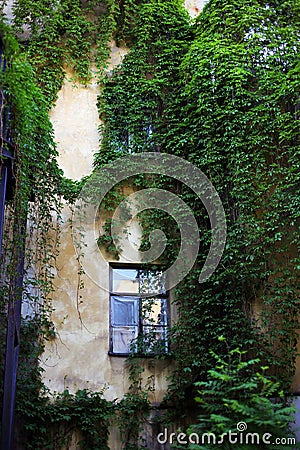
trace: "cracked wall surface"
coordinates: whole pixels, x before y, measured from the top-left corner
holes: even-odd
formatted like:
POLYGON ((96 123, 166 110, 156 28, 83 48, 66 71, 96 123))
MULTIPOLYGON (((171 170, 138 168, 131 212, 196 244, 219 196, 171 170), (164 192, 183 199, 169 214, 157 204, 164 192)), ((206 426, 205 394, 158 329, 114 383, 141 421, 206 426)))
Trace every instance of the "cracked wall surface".
MULTIPOLYGON (((53 317, 58 337, 55 341, 47 344, 43 358, 44 382, 53 391, 60 391, 66 387, 73 391, 84 388, 97 389, 107 388, 105 395, 107 399, 121 398, 128 389, 128 374, 125 364, 125 358, 108 356, 109 342, 109 297, 107 292, 100 289, 84 274, 78 279, 78 263, 72 240, 70 222, 72 211, 66 206, 62 212, 61 243, 55 278, 55 292, 53 296, 53 317), (83 289, 78 290, 78 284, 83 281, 83 289)), ((94 153, 98 150, 101 137, 98 132, 99 120, 96 104, 99 87, 95 80, 87 87, 72 83, 72 73, 66 71, 66 78, 51 113, 59 155, 58 161, 66 176, 74 180, 78 180, 91 173, 94 153)), ((167 378, 173 368, 166 362, 159 362, 146 373, 145 383, 148 375, 154 376, 155 389, 152 395, 152 401, 156 403, 161 401, 167 389, 167 378)), ((108 72, 119 64, 128 50, 124 48, 120 48, 112 41, 108 72)), ((188 1, 184 3, 193 18, 199 13, 204 3, 203 1, 188 1)), ((102 269, 104 278, 108 284, 109 270, 108 265, 102 269)), ((130 236, 133 241, 138 238, 139 231, 137 227, 130 236)))
MULTIPOLYGON (((103 269, 101 274, 107 285, 107 290, 100 289, 91 279, 84 274, 78 275, 80 269, 72 239, 71 226, 72 210, 66 205, 62 212, 61 243, 54 273, 53 313, 52 317, 58 337, 46 343, 45 351, 42 358, 43 376, 44 381, 51 391, 59 392, 67 388, 74 392, 79 389, 105 390, 105 397, 109 400, 122 397, 129 390, 128 369, 125 363, 125 358, 109 356, 109 300, 108 289, 109 269, 108 265, 103 269)), ((72 81, 72 73, 66 69, 66 77, 50 116, 53 126, 59 153, 58 162, 66 177, 78 180, 92 172, 94 154, 98 150, 101 137, 98 129, 100 122, 96 105, 99 88, 95 78, 86 88, 72 81)), ((172 366, 167 358, 165 361, 158 361, 150 367, 146 359, 145 364, 145 385, 148 376, 153 377, 154 390, 151 394, 151 402, 160 403, 167 389, 167 377, 172 373, 172 366)), ((129 49, 117 47, 114 41, 111 41, 111 55, 108 70, 113 70, 120 62, 129 49)), ((206 0, 185 0, 184 4, 193 19, 201 12, 206 0)), ((298 361, 293 387, 296 392, 300 393, 300 369, 298 361)), ((119 448, 113 432, 110 447, 115 450, 119 448)), ((10 19, 12 15, 12 1, 8 1, 6 12, 10 19)), ((131 241, 138 237, 138 229, 131 237, 131 241)))

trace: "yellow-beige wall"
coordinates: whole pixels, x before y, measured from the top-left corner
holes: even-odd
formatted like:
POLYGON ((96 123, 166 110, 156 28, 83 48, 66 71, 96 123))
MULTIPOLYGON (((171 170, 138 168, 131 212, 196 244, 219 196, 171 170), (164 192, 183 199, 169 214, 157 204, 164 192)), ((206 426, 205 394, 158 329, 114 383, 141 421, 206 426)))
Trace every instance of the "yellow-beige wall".
MULTIPOLYGON (((73 211, 66 205, 62 213, 61 242, 54 280, 55 291, 53 295, 53 320, 58 338, 47 343, 42 360, 44 383, 53 391, 61 391, 66 388, 74 391, 85 388, 96 390, 105 389, 105 396, 108 400, 121 399, 128 389, 128 371, 125 358, 108 355, 109 345, 109 297, 108 293, 109 271, 108 263, 102 270, 101 275, 107 284, 107 290, 103 290, 84 274, 78 275, 79 267, 72 239, 70 221, 73 211)), ((73 74, 66 71, 66 78, 55 105, 51 113, 51 117, 59 152, 59 164, 66 176, 74 180, 78 180, 91 173, 94 153, 98 150, 101 137, 98 132, 99 120, 96 104, 99 87, 95 81, 86 87, 75 85, 70 80, 73 74)), ((153 390, 150 400, 156 403, 161 401, 167 389, 167 379, 172 369, 170 361, 166 360, 157 362, 149 368, 149 361, 145 359, 145 383, 148 383, 148 376, 153 376, 153 390)), ((111 58, 109 70, 119 64, 126 53, 127 48, 118 48, 111 42, 111 58)), ((185 5, 193 18, 202 10, 204 0, 186 0, 185 5)), ((116 442, 116 436, 112 430, 110 442, 110 449, 118 450, 120 444, 116 442)), ((300 368, 298 362, 294 383, 295 390, 299 390, 300 380, 300 368)))
MULTIPOLYGON (((84 388, 95 390, 105 389, 105 395, 107 399, 121 398, 128 390, 128 372, 125 362, 125 358, 109 356, 109 296, 107 291, 100 288, 84 274, 78 275, 79 267, 71 233, 72 210, 66 205, 62 212, 61 241, 54 280, 55 290, 53 297, 53 312, 52 317, 58 337, 51 342, 47 343, 42 360, 42 366, 44 370, 44 383, 53 391, 60 391, 67 387, 72 391, 84 388)), ((74 84, 72 80, 72 74, 66 70, 66 77, 56 103, 51 112, 51 118, 54 128, 59 154, 59 164, 66 176, 74 180, 78 180, 91 173, 94 153, 98 150, 101 137, 98 132, 99 120, 96 104, 99 88, 95 81, 86 87, 74 84)), ((167 388, 167 378, 171 371, 170 363, 167 359, 165 362, 156 362, 150 370, 146 370, 145 384, 149 376, 154 375, 154 388, 151 400, 156 403, 162 400, 167 388)), ((107 70, 111 70, 122 61, 127 49, 117 47, 112 40, 110 64, 107 70)), ((199 13, 205 1, 186 0, 185 5, 193 18, 199 13)), ((101 275, 107 284, 108 290, 109 270, 108 264, 101 269, 101 275)), ((144 366, 148 366, 147 359, 144 366)))

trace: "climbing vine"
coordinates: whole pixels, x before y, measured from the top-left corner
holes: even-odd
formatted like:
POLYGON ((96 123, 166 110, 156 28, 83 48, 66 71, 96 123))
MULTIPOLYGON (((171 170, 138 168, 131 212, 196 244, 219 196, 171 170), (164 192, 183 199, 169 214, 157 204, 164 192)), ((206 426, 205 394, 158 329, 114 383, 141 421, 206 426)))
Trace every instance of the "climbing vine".
MULTIPOLYGON (((230 2, 210 1, 192 28, 181 7, 176 8, 173 2, 150 2, 140 5, 138 18, 133 21, 131 51, 105 84, 99 100, 100 115, 105 121, 102 146, 96 158, 96 168, 124 154, 148 151, 170 152, 189 160, 209 177, 221 197, 226 213, 228 236, 226 247, 220 266, 207 283, 198 286, 198 277, 208 251, 210 240, 210 227, 206 214, 191 193, 169 181, 166 185, 193 207, 201 232, 198 265, 176 290, 175 299, 180 318, 172 331, 176 367, 171 380, 169 394, 166 400, 184 406, 186 397, 193 396, 194 382, 206 377, 206 372, 214 363, 207 349, 212 346, 218 352, 226 351, 217 337, 224 335, 233 347, 241 342, 270 367, 270 374, 282 382, 288 393, 295 364, 299 309, 299 260, 296 252, 299 242, 299 187, 297 181, 299 166, 298 110, 299 106, 299 67, 297 56, 299 45, 299 10, 296 2, 230 2)), ((144 229, 159 226, 167 232, 169 223, 155 210, 144 219, 144 229)), ((164 186, 164 181, 160 176, 154 186, 164 186)))
MULTIPOLYGON (((189 159, 207 173, 221 196, 227 212, 228 234, 226 250, 219 269, 197 295, 194 312, 200 309, 193 324, 189 308, 182 308, 177 337, 181 342, 180 322, 185 317, 183 325, 196 330, 195 338, 200 350, 203 337, 211 340, 227 326, 223 320, 229 325, 226 334, 233 343, 244 320, 239 314, 255 320, 254 306, 260 304, 263 311, 260 318, 263 324, 263 344, 259 346, 266 351, 265 357, 277 376, 284 382, 287 390, 294 371, 299 309, 299 261, 296 256, 299 235, 296 224, 299 219, 299 189, 295 175, 299 167, 296 160, 299 150, 298 121, 297 105, 299 101, 299 66, 296 55, 299 44, 299 34, 297 30, 299 19, 294 2, 281 3, 243 2, 243 9, 237 4, 214 1, 209 3, 195 26, 195 39, 181 66, 183 86, 182 109, 183 113, 169 134, 170 141, 175 147, 178 134, 181 140, 179 144, 183 155, 190 155, 189 159), (198 329, 207 330, 207 334, 198 333, 198 329), (286 23, 294 12, 295 18, 286 23), (185 146, 180 146, 183 139, 185 146)), ((243 340, 251 339, 244 333, 248 326, 243 326, 243 340)))
MULTIPOLYGON (((53 225, 52 214, 59 211, 60 201, 57 195, 60 189, 62 174, 56 163, 57 154, 53 138, 52 127, 48 116, 46 103, 40 91, 35 84, 35 74, 23 55, 19 53, 18 45, 6 27, 1 25, 1 34, 4 46, 4 55, 6 67, 1 73, 2 120, 1 125, 6 126, 9 119, 10 134, 9 141, 12 148, 8 148, 8 140, 1 141, 1 165, 7 159, 5 151, 12 152, 12 180, 8 189, 8 197, 1 263, 1 272, 3 276, 1 287, 1 301, 7 302, 8 297, 13 296, 11 281, 14 277, 20 254, 25 251, 24 301, 30 304, 31 300, 38 302, 39 307, 47 309, 47 298, 51 290, 51 268, 55 255, 55 244, 56 230, 53 225), (35 244, 26 250, 23 242, 32 240, 35 244)), ((36 312, 33 306, 32 315, 36 312)))
POLYGON ((31 63, 35 68, 39 84, 50 105, 56 98, 57 93, 61 86, 65 76, 65 67, 73 71, 75 80, 85 85, 91 80, 92 74, 91 62, 93 62, 98 72, 99 78, 103 73, 103 69, 110 54, 108 45, 115 27, 114 10, 116 6, 114 1, 108 0, 100 3, 94 0, 85 2, 65 0, 44 1, 40 0, 33 2, 21 0, 13 3, 13 29, 20 38, 20 44, 30 58, 31 63))
MULTIPOLYGON (((23 322, 18 340, 22 342, 20 360, 19 385, 24 387, 23 393, 27 392, 29 397, 38 393, 41 384, 36 365, 39 355, 43 348, 43 339, 52 337, 52 325, 49 317, 51 310, 49 299, 52 288, 52 279, 51 270, 53 266, 56 252, 56 228, 53 222, 53 214, 58 216, 60 205, 59 192, 62 176, 56 162, 57 153, 53 139, 53 134, 46 103, 35 81, 35 73, 20 50, 8 27, 1 23, 0 35, 3 46, 1 76, 1 138, 1 167, 7 163, 10 153, 12 161, 8 168, 10 178, 7 189, 3 238, 1 252, 1 276, 0 299, 1 322, 5 331, 7 307, 11 315, 18 302, 23 301, 23 322)), ((5 334, 3 334, 1 348, 5 349, 5 334)), ((3 369, 5 354, 1 355, 3 369)))
POLYGON ((19 412, 25 420, 25 425, 24 430, 28 449, 44 448, 51 449, 60 449, 65 446, 69 449, 75 434, 77 444, 83 448, 108 450, 107 442, 108 438, 108 427, 109 421, 114 413, 115 406, 113 402, 109 402, 104 399, 102 391, 96 392, 90 392, 87 390, 78 390, 76 394, 72 394, 66 389, 61 393, 50 396, 46 391, 43 396, 39 393, 39 402, 36 401, 31 404, 27 402, 21 403, 22 408, 19 412))
MULTIPOLYGON (((208 282, 199 286, 198 278, 210 245, 210 225, 205 209, 187 188, 165 177, 138 177, 133 188, 154 187, 170 189, 192 207, 200 230, 200 251, 194 269, 176 289, 175 299, 179 320, 170 332, 175 365, 165 402, 177 416, 184 417, 189 400, 195 396, 195 382, 203 382, 214 363, 214 354, 227 351, 219 335, 225 335, 231 350, 240 345, 269 366, 269 373, 288 393, 295 365, 299 309, 299 167, 299 38, 300 9, 297 1, 211 0, 193 24, 179 0, 156 1, 110 0, 102 1, 39 1, 17 0, 13 8, 14 20, 13 27, 18 36, 23 54, 19 54, 13 38, 5 31, 7 56, 12 62, 4 73, 4 96, 12 105, 15 152, 16 185, 9 222, 17 234, 7 233, 7 255, 20 239, 22 225, 34 190, 35 196, 31 217, 38 251, 29 258, 41 271, 42 286, 37 280, 27 281, 29 298, 34 284, 39 289, 38 304, 46 305, 45 299, 51 290, 51 260, 55 255, 55 249, 49 253, 52 211, 59 211, 58 195, 63 194, 73 201, 80 187, 63 178, 55 163, 56 152, 47 113, 64 79, 66 66, 73 69, 74 79, 85 85, 91 80, 93 63, 102 87, 98 102, 99 116, 103 121, 101 147, 95 157, 95 169, 126 154, 150 151, 175 154, 189 161, 205 173, 218 191, 225 209, 228 229, 226 248, 220 265, 208 282), (112 37, 131 48, 122 64, 106 77, 105 69, 109 53, 109 42, 112 37), (36 79, 45 97, 41 95, 36 79)), ((56 407, 44 400, 47 414, 56 424, 60 420, 80 428, 79 413, 83 400, 92 413, 97 408, 96 420, 108 419, 114 408, 99 395, 81 391, 75 397, 65 392, 57 397, 56 407)), ((131 417, 132 435, 121 428, 128 449, 138 447, 140 423, 149 407, 148 393, 141 382, 140 361, 131 370, 132 388, 119 405, 120 418, 131 417)), ((158 226, 170 237, 164 260, 169 264, 176 259, 179 239, 177 227, 161 212, 153 210, 142 215, 143 237, 142 248, 147 248, 149 232, 158 226)), ((93 448, 108 448, 96 433, 97 424, 89 418, 89 445, 93 448)), ((113 251, 108 219, 98 243, 113 251)), ((44 317, 50 337, 48 314, 40 316, 40 312, 24 326, 25 331, 33 321, 44 317)), ((42 388, 36 376, 30 385, 35 395, 42 388)), ((123 199, 123 194, 114 191, 114 201, 123 199)), ((13 258, 5 273, 11 273, 15 264, 13 258)))

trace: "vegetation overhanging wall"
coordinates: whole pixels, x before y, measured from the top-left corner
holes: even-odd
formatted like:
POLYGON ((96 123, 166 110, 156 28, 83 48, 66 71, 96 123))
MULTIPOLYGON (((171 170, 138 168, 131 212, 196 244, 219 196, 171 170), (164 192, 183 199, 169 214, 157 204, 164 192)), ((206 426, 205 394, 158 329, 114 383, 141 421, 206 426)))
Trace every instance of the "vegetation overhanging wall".
MULTIPOLYGON (((226 211, 228 238, 221 264, 210 280, 199 288, 197 280, 209 247, 210 233, 205 210, 188 190, 163 177, 152 180, 153 186, 171 188, 192 206, 201 231, 199 257, 194 269, 176 290, 176 301, 180 319, 172 331, 172 347, 176 366, 165 403, 175 405, 176 415, 181 415, 188 398, 194 396, 194 382, 205 379, 215 361, 208 349, 223 353, 226 349, 220 336, 226 336, 231 349, 240 346, 248 349, 270 367, 270 374, 280 381, 288 393, 295 364, 299 309, 299 258, 297 252, 299 241, 299 64, 296 57, 299 47, 299 7, 296 2, 230 1, 211 0, 195 22, 191 22, 180 1, 124 1, 54 2, 19 0, 14 3, 13 33, 18 37, 21 53, 8 27, 2 27, 9 68, 2 74, 4 94, 12 106, 12 125, 16 150, 14 198, 10 204, 5 241, 6 266, 4 280, 9 280, 14 266, 14 249, 20 240, 20 224, 27 211, 37 243, 35 252, 28 246, 27 267, 38 267, 38 277, 28 276, 24 293, 39 311, 23 327, 21 364, 19 374, 18 410, 25 423, 31 445, 41 449, 47 432, 47 417, 52 417, 53 423, 64 423, 60 438, 75 425, 84 433, 92 448, 106 448, 106 440, 100 441, 99 420, 108 419, 115 406, 100 399, 102 393, 59 394, 56 405, 48 403, 35 367, 45 338, 51 338, 48 297, 51 292, 51 266, 54 262, 56 247, 48 242, 54 210, 59 215, 59 198, 62 194, 72 203, 81 185, 65 179, 55 163, 56 152, 48 112, 62 83, 65 64, 73 68, 76 79, 83 83, 89 83, 91 61, 96 62, 101 88, 99 115, 104 120, 102 145, 95 159, 95 169, 130 152, 157 151, 175 154, 190 161, 208 176, 220 195, 226 211), (106 77, 105 70, 111 36, 131 48, 122 65, 106 77), (95 418, 88 417, 89 427, 80 425, 79 411, 83 401, 95 418), (258 325, 254 307, 258 303, 261 310, 258 325), (32 285, 39 292, 34 299, 32 285)), ((156 210, 141 217, 144 233, 144 248, 152 226, 159 224, 169 237, 165 260, 168 265, 176 258, 178 235, 175 224, 156 210)), ((139 391, 139 361, 133 363, 133 389, 122 403, 124 418, 134 404, 139 412, 148 407, 147 394, 139 391)), ((128 448, 136 443, 140 423, 135 414, 135 433, 127 439, 128 448)), ((0 289, 4 309, 10 282, 0 289)), ((149 179, 138 179, 137 187, 149 186, 149 179)))

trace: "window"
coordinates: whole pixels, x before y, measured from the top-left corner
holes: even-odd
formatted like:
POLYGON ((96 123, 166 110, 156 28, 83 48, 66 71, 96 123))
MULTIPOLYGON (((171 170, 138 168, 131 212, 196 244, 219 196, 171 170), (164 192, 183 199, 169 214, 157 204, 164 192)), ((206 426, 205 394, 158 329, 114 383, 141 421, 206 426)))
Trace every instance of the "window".
POLYGON ((165 288, 164 274, 158 270, 144 270, 137 267, 128 266, 126 267, 111 267, 110 318, 110 354, 127 355, 132 352, 151 355, 149 354, 167 353, 168 349, 167 335, 168 317, 168 297, 165 288))

